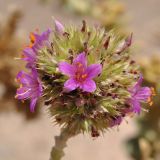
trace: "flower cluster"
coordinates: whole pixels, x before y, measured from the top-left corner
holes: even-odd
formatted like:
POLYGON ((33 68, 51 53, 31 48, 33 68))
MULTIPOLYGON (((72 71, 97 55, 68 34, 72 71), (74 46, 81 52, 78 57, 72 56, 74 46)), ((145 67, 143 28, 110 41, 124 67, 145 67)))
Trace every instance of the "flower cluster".
POLYGON ((30 41, 31 41, 30 45, 25 48, 22 53, 22 60, 27 61, 26 68, 30 70, 30 73, 26 73, 22 71, 21 71, 18 73, 16 78, 19 83, 21 84, 19 89, 17 89, 16 98, 20 99, 21 100, 30 99, 31 101, 30 105, 30 109, 33 113, 37 101, 38 99, 42 94, 42 85, 39 79, 38 74, 36 67, 37 55, 39 51, 49 45, 49 43, 48 41, 51 30, 49 29, 40 35, 33 33, 30 34, 30 41))
POLYGON ((84 20, 83 25, 80 29, 74 26, 64 27, 59 21, 55 20, 55 28, 51 31, 50 29, 40 35, 34 33, 30 35, 31 43, 27 48, 24 49, 22 59, 27 62, 26 68, 30 70, 30 73, 26 73, 22 71, 17 75, 17 79, 21 86, 17 91, 16 97, 21 100, 30 99, 31 103, 30 107, 33 112, 37 101, 40 97, 44 97, 45 105, 49 105, 49 111, 56 123, 68 129, 68 131, 77 133, 87 131, 94 137, 98 136, 100 132, 104 132, 107 129, 121 124, 124 118, 130 114, 135 113, 139 114, 142 108, 141 105, 142 102, 148 102, 152 94, 151 89, 147 87, 141 87, 143 78, 136 63, 130 57, 130 48, 132 39, 132 35, 126 38, 121 36, 115 35, 113 31, 108 32, 104 29, 100 27, 89 27, 84 20), (53 39, 49 42, 49 35, 52 31, 53 39))

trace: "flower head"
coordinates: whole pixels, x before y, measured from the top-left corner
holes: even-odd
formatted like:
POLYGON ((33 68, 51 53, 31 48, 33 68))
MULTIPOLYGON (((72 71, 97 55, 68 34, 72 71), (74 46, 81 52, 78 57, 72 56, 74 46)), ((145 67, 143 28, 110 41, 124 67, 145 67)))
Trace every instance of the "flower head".
POLYGON ((33 33, 30 35, 31 45, 23 50, 23 58, 27 63, 27 69, 31 70, 31 73, 20 72, 17 76, 18 81, 20 82, 21 86, 17 91, 17 98, 21 100, 30 99, 31 101, 30 107, 32 112, 34 109, 37 101, 42 95, 42 84, 43 86, 43 97, 46 105, 50 105, 49 109, 51 116, 55 117, 55 122, 61 126, 65 126, 69 132, 73 132, 78 133, 87 131, 94 137, 98 137, 100 132, 104 132, 107 129, 121 124, 122 120, 131 113, 140 113, 141 108, 140 103, 149 100, 152 91, 147 87, 141 87, 142 77, 137 81, 140 75, 137 65, 131 58, 130 53, 130 47, 132 39, 132 35, 127 38, 117 36, 117 34, 112 31, 106 32, 106 30, 99 27, 91 27, 84 21, 81 29, 74 26, 66 27, 62 25, 59 21, 55 20, 55 27, 53 31, 53 37, 51 42, 49 41, 49 37, 51 30, 49 29, 40 35, 33 33), (131 86, 134 86, 128 90, 131 86))
POLYGON ((102 71, 102 67, 101 64, 94 64, 87 66, 87 62, 86 55, 84 52, 82 52, 73 60, 73 64, 70 64, 66 62, 60 62, 59 64, 59 68, 60 72, 61 72, 69 77, 69 80, 66 81, 64 85, 64 87, 67 91, 71 91, 77 89, 75 88, 79 88, 83 90, 81 91, 90 92, 94 92, 96 89, 96 85, 94 81, 93 82, 93 78, 97 77, 102 71))
POLYGON ((146 102, 150 97, 152 93, 151 94, 151 89, 148 87, 141 87, 141 86, 143 79, 142 75, 141 75, 138 81, 135 85, 134 87, 129 90, 131 94, 131 98, 129 99, 129 103, 132 107, 132 111, 139 114, 141 111, 141 107, 140 103, 142 102, 146 102))
POLYGON ((49 29, 47 30, 40 35, 39 35, 35 33, 31 33, 30 36, 31 45, 30 43, 29 47, 25 48, 23 51, 22 59, 26 61, 27 61, 27 67, 29 68, 33 68, 35 67, 36 57, 38 53, 39 50, 43 48, 48 46, 49 44, 48 40, 49 38, 50 32, 51 34, 51 29, 49 29))
POLYGON ((42 87, 38 77, 37 71, 33 69, 32 70, 30 74, 29 72, 29 74, 22 71, 19 72, 17 76, 17 80, 20 84, 21 85, 19 89, 17 89, 16 98, 22 100, 30 99, 31 103, 30 104, 30 110, 33 112, 37 101, 38 99, 42 94, 42 87))

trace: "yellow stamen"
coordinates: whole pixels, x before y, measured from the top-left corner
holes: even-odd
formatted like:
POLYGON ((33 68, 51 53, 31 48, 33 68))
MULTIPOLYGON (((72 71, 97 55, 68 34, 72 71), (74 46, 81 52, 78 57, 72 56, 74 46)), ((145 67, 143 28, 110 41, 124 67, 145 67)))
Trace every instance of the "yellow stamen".
POLYGON ((18 97, 18 95, 15 95, 16 100, 18 97))
POLYGON ((87 77, 87 74, 84 74, 81 76, 83 80, 84 79, 87 77))
POLYGON ((33 33, 30 33, 29 39, 30 37, 30 42, 31 42, 29 46, 31 48, 35 42, 36 39, 33 33))
POLYGON ((152 86, 151 88, 151 92, 154 97, 156 94, 155 90, 152 86))
POLYGON ((77 62, 78 67, 82 67, 82 64, 79 62, 77 62))
POLYGON ((151 107, 153 104, 152 96, 155 96, 156 95, 155 90, 152 86, 150 89, 151 91, 151 95, 148 99, 147 101, 151 107))
POLYGON ((33 44, 34 43, 36 38, 35 37, 33 33, 30 33, 30 40, 33 44))
POLYGON ((152 101, 150 96, 147 100, 148 104, 149 103, 152 101))
POLYGON ((18 79, 16 78, 13 80, 17 83, 18 83, 18 79))
POLYGON ((149 104, 151 107, 153 104, 152 100, 149 104))

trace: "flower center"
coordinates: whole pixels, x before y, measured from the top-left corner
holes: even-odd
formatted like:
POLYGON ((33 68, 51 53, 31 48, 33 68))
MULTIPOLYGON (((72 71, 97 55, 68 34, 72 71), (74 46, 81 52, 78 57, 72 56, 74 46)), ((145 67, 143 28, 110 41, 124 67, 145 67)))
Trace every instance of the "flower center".
POLYGON ((77 70, 75 74, 75 77, 76 81, 81 82, 85 81, 88 75, 87 74, 85 71, 85 69, 83 65, 84 64, 82 64, 79 62, 76 63, 77 70))

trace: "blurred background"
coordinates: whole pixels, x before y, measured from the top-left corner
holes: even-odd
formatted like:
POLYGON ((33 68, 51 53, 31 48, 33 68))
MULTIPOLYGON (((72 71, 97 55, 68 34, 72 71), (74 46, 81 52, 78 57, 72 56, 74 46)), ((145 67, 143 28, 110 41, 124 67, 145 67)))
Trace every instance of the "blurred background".
POLYGON ((28 41, 28 36, 31 31, 35 31, 37 28, 42 31, 49 27, 54 27, 52 16, 66 24, 73 23, 80 26, 83 19, 87 20, 91 24, 103 25, 108 30, 114 28, 119 34, 127 35, 133 32, 133 52, 132 56, 137 60, 141 67, 145 79, 144 83, 155 88, 156 94, 153 100, 154 104, 149 108, 145 108, 150 109, 149 113, 144 113, 139 117, 129 118, 124 121, 121 126, 107 132, 104 136, 94 139, 86 135, 80 135, 71 139, 68 143, 68 147, 65 149, 66 155, 63 160, 152 160, 160 160, 160 29, 160 0, 105 0, 0 0, 0 160, 45 160, 49 159, 49 154, 54 141, 54 136, 59 133, 60 128, 52 124, 48 114, 46 107, 39 104, 35 113, 30 113, 28 102, 21 103, 14 98, 16 90, 15 76, 19 70, 24 68, 24 64, 14 58, 18 57, 23 47, 28 41))

